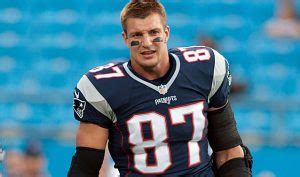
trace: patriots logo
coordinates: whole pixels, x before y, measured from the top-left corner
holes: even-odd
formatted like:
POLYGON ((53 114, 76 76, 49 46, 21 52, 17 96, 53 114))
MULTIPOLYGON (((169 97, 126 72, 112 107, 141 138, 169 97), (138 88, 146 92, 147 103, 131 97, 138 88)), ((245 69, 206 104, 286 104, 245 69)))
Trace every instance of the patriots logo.
POLYGON ((86 101, 80 100, 79 97, 79 93, 76 93, 75 91, 75 97, 73 101, 73 108, 76 114, 81 118, 83 117, 83 115, 86 105, 86 101))

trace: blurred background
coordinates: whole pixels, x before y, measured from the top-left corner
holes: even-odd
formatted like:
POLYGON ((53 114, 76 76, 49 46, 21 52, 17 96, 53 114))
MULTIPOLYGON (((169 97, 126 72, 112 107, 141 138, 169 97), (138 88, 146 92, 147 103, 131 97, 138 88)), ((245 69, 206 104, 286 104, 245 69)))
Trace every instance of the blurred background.
MULTIPOLYGON (((65 177, 75 148, 75 133, 78 122, 73 118, 72 103, 73 88, 84 73, 96 66, 105 64, 113 60, 127 60, 129 54, 122 40, 119 13, 127 1, 123 0, 21 0, 0 0, 0 162, 5 151, 5 159, 0 165, 0 169, 3 177, 13 176, 20 168, 27 170, 29 177, 35 177, 34 169, 42 169, 43 177, 65 177)), ((246 144, 251 147, 254 158, 253 177, 283 177, 299 175, 300 139, 300 74, 300 21, 300 0, 161 0, 168 14, 168 23, 171 29, 170 47, 194 45, 207 45, 216 49, 230 61, 233 78, 233 84, 231 98, 237 121, 239 130, 246 144)), ((108 169, 114 168, 111 160, 108 169)), ((107 176, 113 176, 109 169, 107 176)))

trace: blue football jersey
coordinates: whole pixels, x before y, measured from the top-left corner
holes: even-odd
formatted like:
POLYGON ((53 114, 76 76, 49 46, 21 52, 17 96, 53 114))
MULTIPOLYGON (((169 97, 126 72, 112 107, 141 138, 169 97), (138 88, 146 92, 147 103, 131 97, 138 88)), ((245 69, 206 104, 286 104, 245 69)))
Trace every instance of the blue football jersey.
POLYGON ((109 130, 109 140, 108 145, 110 153, 121 176, 173 176, 213 176, 209 162, 207 132, 207 110, 211 107, 222 107, 227 101, 231 81, 227 60, 214 49, 202 46, 193 46, 169 49, 169 55, 171 66, 166 75, 156 80, 147 80, 134 71, 129 62, 117 63, 112 63, 92 69, 82 77, 75 88, 74 97, 74 115, 77 120, 96 124, 109 130))

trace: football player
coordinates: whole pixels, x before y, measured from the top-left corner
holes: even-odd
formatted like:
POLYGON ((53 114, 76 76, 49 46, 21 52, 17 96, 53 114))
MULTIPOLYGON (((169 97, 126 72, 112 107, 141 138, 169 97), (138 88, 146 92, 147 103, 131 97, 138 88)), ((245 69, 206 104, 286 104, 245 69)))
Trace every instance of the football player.
POLYGON ((178 47, 168 50, 167 44, 170 34, 170 30, 166 22, 166 15, 163 5, 155 0, 133 0, 124 7, 121 13, 121 21, 123 29, 122 35, 130 53, 130 58, 128 62, 118 63, 112 63, 92 69, 82 77, 75 88, 74 97, 74 114, 76 119, 80 121, 76 141, 76 152, 72 160, 68 175, 70 177, 96 177, 103 161, 104 152, 107 142, 110 153, 121 176, 131 177, 144 176, 161 176, 226 177, 250 177, 252 161, 249 150, 244 146, 237 130, 235 120, 228 99, 231 80, 227 61, 223 56, 213 49, 203 46, 178 47), (208 147, 209 143, 214 152, 211 158, 208 154, 208 147))

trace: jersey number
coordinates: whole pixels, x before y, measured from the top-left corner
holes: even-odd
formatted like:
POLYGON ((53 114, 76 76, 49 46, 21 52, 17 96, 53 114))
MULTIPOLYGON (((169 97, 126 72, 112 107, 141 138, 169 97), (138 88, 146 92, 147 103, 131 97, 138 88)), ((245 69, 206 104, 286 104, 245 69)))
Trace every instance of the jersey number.
POLYGON ((120 68, 116 66, 115 65, 114 63, 110 63, 108 64, 103 66, 99 66, 95 68, 90 70, 89 72, 94 73, 96 73, 104 69, 108 69, 111 68, 112 70, 112 72, 110 73, 100 74, 96 74, 93 76, 97 79, 111 78, 118 77, 123 77, 124 75, 120 68))
MULTIPOLYGON (((171 153, 169 145, 166 141, 168 138, 168 132, 166 120, 165 116, 153 111, 153 112, 146 113, 134 115, 132 118, 127 121, 127 125, 129 133, 129 143, 133 145, 132 150, 134 157, 134 168, 140 172, 145 174, 152 173, 158 174, 164 172, 172 165, 171 158, 171 153), (142 125, 146 123, 150 126, 152 136, 150 138, 144 138, 142 131, 142 125), (149 149, 154 149, 155 163, 153 164, 148 164, 147 161, 148 156, 147 151, 149 149)), ((186 116, 191 114, 192 120, 193 132, 191 136, 191 140, 187 143, 189 160, 187 165, 190 167, 198 164, 201 162, 200 157, 200 148, 198 142, 202 139, 203 133, 205 126, 205 117, 203 113, 204 106, 203 102, 198 102, 192 104, 186 105, 179 107, 174 107, 169 109, 170 120, 173 127, 174 126, 186 123, 186 116)))
POLYGON ((205 61, 210 60, 211 56, 208 50, 204 48, 195 50, 188 50, 193 47, 179 47, 181 48, 178 48, 182 53, 183 51, 183 55, 186 61, 189 62, 205 61))

